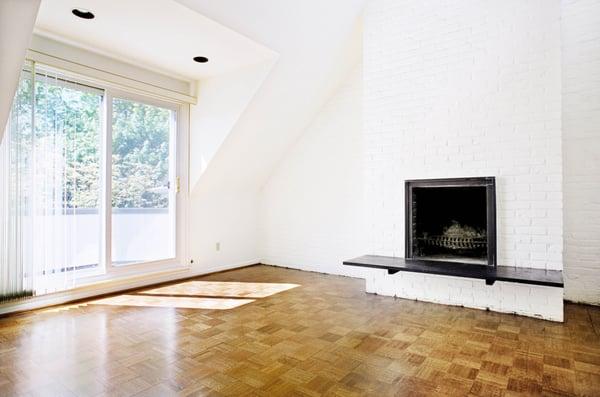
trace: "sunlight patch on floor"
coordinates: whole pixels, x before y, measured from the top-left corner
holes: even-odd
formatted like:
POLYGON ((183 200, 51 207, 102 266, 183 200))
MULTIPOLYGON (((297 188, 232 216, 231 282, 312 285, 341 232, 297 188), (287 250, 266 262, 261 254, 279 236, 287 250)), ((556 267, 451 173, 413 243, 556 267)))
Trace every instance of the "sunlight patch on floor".
POLYGON ((52 306, 48 308, 39 310, 38 313, 57 313, 74 309, 78 309, 78 308, 87 306, 88 302, 85 302, 81 303, 69 304, 57 306, 52 306))
POLYGON ((190 281, 181 283, 153 289, 138 292, 138 294, 156 295, 166 295, 192 297, 194 296, 232 298, 263 298, 288 290, 299 287, 299 284, 281 283, 240 282, 210 281, 190 281))
POLYGON ((255 299, 237 299, 215 298, 182 297, 170 296, 155 296, 133 295, 125 294, 89 302, 89 304, 98 305, 125 306, 156 307, 184 308, 195 309, 225 310, 235 308, 253 302, 255 299))
POLYGON ((66 311, 89 305, 129 306, 146 307, 158 307, 221 310, 233 309, 266 297, 301 286, 299 284, 285 283, 213 281, 188 281, 181 283, 104 298, 49 308, 42 312, 57 312, 66 311))

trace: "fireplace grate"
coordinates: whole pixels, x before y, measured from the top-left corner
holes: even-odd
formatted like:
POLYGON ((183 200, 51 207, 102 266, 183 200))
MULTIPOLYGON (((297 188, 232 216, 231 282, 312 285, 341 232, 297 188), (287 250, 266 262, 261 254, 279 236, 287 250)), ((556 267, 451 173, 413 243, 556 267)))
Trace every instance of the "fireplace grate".
POLYGON ((477 249, 483 249, 487 248, 487 237, 450 237, 442 235, 440 236, 417 237, 417 240, 425 246, 444 248, 454 250, 477 249))
POLYGON ((411 180, 405 181, 405 259, 420 259, 471 264, 486 264, 496 267, 496 224, 495 177, 458 178, 411 180))

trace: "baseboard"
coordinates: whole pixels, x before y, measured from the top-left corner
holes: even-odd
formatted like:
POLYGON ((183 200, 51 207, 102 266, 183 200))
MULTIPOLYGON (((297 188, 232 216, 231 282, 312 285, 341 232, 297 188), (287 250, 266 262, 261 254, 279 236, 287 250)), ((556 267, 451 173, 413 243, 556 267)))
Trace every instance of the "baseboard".
POLYGON ((258 259, 254 259, 252 260, 244 261, 232 264, 227 264, 216 266, 211 267, 204 269, 200 272, 197 271, 196 274, 193 274, 192 277, 222 272, 225 271, 240 268, 258 265, 260 265, 263 263, 258 259))
POLYGON ((600 306, 600 301, 596 302, 592 302, 584 300, 577 300, 569 299, 565 298, 564 301, 567 303, 576 304, 580 305, 597 307, 600 306))
POLYGON ((256 265, 261 262, 257 259, 231 264, 227 264, 194 270, 189 268, 183 269, 175 269, 113 280, 100 282, 96 284, 92 284, 65 291, 33 297, 26 299, 7 303, 0 305, 0 316, 75 302, 95 297, 112 294, 120 293, 137 289, 201 276, 256 265))
POLYGON ((282 268, 302 271, 323 274, 331 275, 354 278, 362 279, 366 279, 367 276, 365 271, 360 270, 344 269, 348 266, 338 269, 334 270, 318 268, 313 268, 309 266, 295 265, 285 265, 269 262, 271 261, 262 260, 259 264, 270 266, 282 268))

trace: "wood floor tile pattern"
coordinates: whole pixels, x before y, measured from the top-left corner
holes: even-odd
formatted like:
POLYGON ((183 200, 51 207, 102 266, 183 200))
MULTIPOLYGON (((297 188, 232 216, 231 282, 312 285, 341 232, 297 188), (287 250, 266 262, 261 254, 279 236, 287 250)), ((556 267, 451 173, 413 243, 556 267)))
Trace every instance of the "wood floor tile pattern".
MULTIPOLYGON (((413 396, 514 396, 518 395, 579 396, 600 396, 600 308, 570 304, 565 307, 566 322, 561 324, 517 316, 364 294, 363 280, 264 266, 255 266, 198 278, 212 283, 205 295, 219 299, 221 281, 228 299, 254 298, 250 301, 228 310, 110 305, 94 301, 0 318, 0 396, 413 396), (294 289, 258 287, 254 295, 252 284, 244 284, 242 296, 235 296, 236 287, 228 282, 298 284, 294 289)), ((187 300, 203 294, 188 284, 160 290, 170 297, 184 291, 187 300)))

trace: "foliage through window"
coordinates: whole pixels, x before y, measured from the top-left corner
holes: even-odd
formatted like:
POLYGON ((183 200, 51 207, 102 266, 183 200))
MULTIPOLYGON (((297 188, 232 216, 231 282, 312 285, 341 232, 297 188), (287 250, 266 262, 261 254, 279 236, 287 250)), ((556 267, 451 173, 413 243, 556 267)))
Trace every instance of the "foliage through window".
POLYGON ((169 201, 168 193, 169 183, 169 141, 172 112, 167 109, 132 101, 116 98, 113 101, 113 141, 112 145, 113 163, 113 190, 112 194, 113 208, 167 208, 169 201))
MULTIPOLYGON (((36 167, 46 168, 63 165, 64 179, 63 200, 65 208, 82 208, 95 209, 99 208, 101 128, 103 92, 98 89, 94 89, 37 72, 35 84, 35 151, 45 155, 36 157, 36 167)), ((41 185, 50 183, 41 172, 34 183, 41 185)), ((47 189, 45 194, 56 194, 56 189, 47 189)))
POLYGON ((80 79, 58 70, 26 61, 12 107, 8 126, 0 144, 0 262, 0 298, 53 292, 71 288, 80 274, 101 274, 121 265, 166 261, 176 259, 176 193, 174 184, 176 167, 175 154, 177 106, 171 103, 147 98, 80 79))

